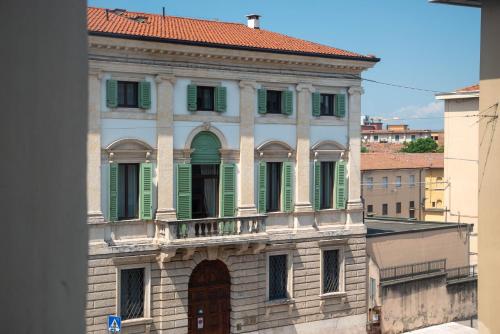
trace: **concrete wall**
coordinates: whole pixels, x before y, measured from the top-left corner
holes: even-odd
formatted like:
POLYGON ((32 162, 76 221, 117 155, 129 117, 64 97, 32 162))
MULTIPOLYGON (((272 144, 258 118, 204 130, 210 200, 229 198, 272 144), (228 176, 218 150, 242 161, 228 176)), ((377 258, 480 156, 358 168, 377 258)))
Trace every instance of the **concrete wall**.
POLYGON ((4 157, 0 169, 0 197, 2 212, 2 241, 0 245, 0 284, 2 333, 84 333, 87 232, 86 224, 85 184, 87 113, 87 61, 86 2, 77 0, 24 1, 2 0, 0 5, 2 38, 1 65, 2 80, 0 92, 3 109, 0 116, 0 151, 4 157))
POLYGON ((382 304, 383 302, 381 322, 382 333, 387 334, 392 334, 401 333, 423 327, 459 320, 466 320, 477 315, 477 281, 470 281, 462 283, 447 284, 446 277, 441 276, 433 278, 425 279, 382 287, 382 304))
MULTIPOLYGON (((486 117, 480 119, 479 126, 479 227, 480 238, 479 243, 479 270, 480 274, 479 297, 479 328, 481 334, 500 333, 500 318, 497 311, 500 300, 500 291, 498 287, 498 279, 500 272, 498 261, 500 254, 498 238, 500 234, 500 225, 497 220, 500 215, 500 207, 497 200, 500 187, 500 173, 497 172, 500 165, 500 132, 498 128, 498 118, 486 117)), ((498 117, 500 94, 500 46, 498 42, 498 33, 500 29, 500 2, 493 0, 483 0, 482 16, 481 53, 480 111, 482 115, 498 117)))

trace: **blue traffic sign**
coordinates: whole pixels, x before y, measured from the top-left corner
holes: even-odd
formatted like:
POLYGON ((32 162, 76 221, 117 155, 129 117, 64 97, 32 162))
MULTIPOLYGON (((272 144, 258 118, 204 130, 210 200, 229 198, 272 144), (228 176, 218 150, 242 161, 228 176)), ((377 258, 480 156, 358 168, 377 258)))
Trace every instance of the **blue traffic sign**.
POLYGON ((109 317, 108 315, 108 331, 111 333, 117 333, 121 331, 121 317, 119 316, 110 315, 109 317))

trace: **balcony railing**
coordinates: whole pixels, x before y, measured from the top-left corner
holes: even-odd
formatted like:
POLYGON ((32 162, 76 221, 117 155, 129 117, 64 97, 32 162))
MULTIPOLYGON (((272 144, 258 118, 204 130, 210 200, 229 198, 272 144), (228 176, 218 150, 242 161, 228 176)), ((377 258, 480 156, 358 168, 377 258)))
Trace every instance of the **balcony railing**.
POLYGON ((467 266, 455 268, 448 269, 446 270, 447 276, 447 280, 449 281, 454 280, 458 280, 470 278, 477 277, 478 273, 477 269, 477 265, 470 265, 472 266, 467 266))
POLYGON ((444 274, 446 270, 446 259, 441 259, 443 260, 438 260, 426 262, 412 264, 400 266, 385 268, 380 270, 380 277, 381 281, 396 280, 396 279, 411 278, 418 276, 427 274, 442 273, 444 274))
POLYGON ((249 236, 253 234, 263 233, 266 229, 265 221, 266 215, 256 215, 254 216, 231 217, 223 218, 208 218, 173 221, 167 222, 161 221, 157 222, 159 229, 159 235, 171 240, 193 238, 199 238, 233 236, 249 236))

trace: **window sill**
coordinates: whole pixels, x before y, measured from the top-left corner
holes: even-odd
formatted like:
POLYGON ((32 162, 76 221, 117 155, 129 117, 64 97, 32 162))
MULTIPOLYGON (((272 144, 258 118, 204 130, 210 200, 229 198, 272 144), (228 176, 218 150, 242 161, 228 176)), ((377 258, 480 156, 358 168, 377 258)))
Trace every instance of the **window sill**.
POLYGON ((268 300, 265 302, 265 306, 268 307, 284 305, 290 305, 295 303, 295 300, 292 298, 283 298, 285 299, 268 300))
POLYGON ((122 320, 122 326, 125 327, 138 325, 142 325, 151 324, 153 320, 152 318, 138 318, 134 319, 122 320))
POLYGON ((269 212, 263 213, 269 217, 281 217, 290 215, 291 213, 280 211, 276 211, 272 212, 269 212))
POLYGON ((335 292, 331 293, 328 293, 322 294, 319 296, 321 299, 338 298, 342 298, 347 296, 347 293, 345 292, 335 292))
POLYGON ((109 221, 110 224, 119 225, 123 225, 127 224, 131 225, 136 224, 140 224, 145 222, 147 221, 137 218, 135 219, 128 219, 112 221, 109 221))

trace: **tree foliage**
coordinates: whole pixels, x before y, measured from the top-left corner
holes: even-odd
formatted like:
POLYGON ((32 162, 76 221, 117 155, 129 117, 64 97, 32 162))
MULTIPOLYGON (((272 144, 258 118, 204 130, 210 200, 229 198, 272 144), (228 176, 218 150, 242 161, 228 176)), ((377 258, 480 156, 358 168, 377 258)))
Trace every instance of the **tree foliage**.
POLYGON ((409 142, 405 143, 404 144, 403 149, 402 147, 401 152, 410 153, 420 153, 437 152, 441 150, 438 146, 438 145, 434 139, 430 137, 426 138, 420 138, 414 141, 409 142))

